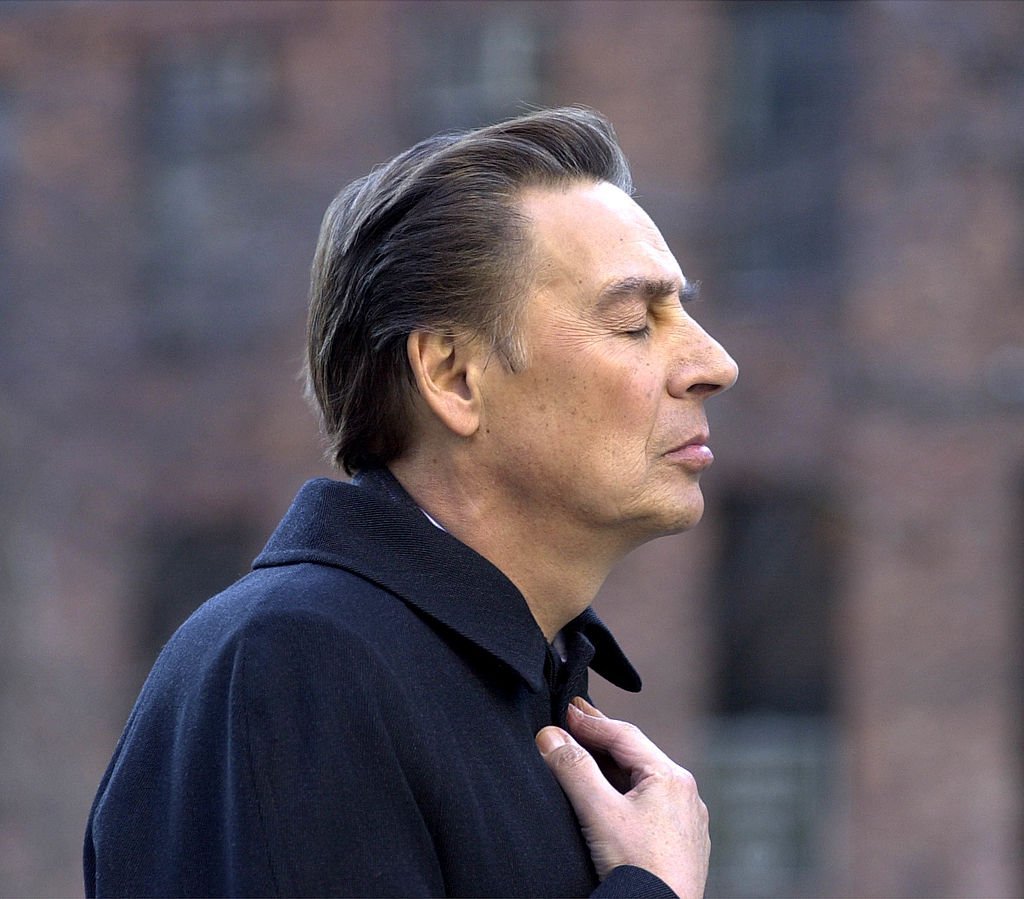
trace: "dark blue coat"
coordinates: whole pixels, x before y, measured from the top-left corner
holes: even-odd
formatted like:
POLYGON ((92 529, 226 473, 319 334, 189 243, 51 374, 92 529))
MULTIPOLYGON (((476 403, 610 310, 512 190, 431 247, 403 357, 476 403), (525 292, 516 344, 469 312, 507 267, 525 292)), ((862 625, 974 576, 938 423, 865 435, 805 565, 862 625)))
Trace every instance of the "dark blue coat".
MULTIPOLYGON (((130 896, 582 896, 596 890, 597 880, 573 810, 534 746, 534 736, 544 725, 563 721, 568 699, 587 690, 587 665, 627 690, 639 690, 639 679, 603 625, 589 609, 565 629, 567 661, 554 654, 515 586, 489 562, 428 521, 388 472, 369 472, 355 485, 317 479, 304 486, 249 575, 199 608, 166 645, 142 690, 94 802, 85 842, 86 894, 130 896)), ((658 878, 638 868, 622 867, 598 887, 598 895, 673 895, 658 878)))

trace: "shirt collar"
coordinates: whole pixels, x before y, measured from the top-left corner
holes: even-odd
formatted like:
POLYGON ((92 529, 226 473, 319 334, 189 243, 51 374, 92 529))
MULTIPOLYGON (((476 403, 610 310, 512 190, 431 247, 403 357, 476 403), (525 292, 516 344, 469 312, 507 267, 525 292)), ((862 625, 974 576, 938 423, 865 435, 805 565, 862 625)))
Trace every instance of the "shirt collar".
MULTIPOLYGON (((519 590, 498 568, 450 534, 431 523, 387 468, 362 471, 352 484, 322 478, 307 482, 252 567, 259 568, 308 562, 332 565, 349 571, 378 584, 439 623, 466 638, 517 672, 535 692, 543 689, 547 642, 519 590)), ((596 649, 589 667, 617 686, 633 692, 640 690, 641 680, 605 626, 589 607, 566 627, 566 631, 579 630, 596 649)))

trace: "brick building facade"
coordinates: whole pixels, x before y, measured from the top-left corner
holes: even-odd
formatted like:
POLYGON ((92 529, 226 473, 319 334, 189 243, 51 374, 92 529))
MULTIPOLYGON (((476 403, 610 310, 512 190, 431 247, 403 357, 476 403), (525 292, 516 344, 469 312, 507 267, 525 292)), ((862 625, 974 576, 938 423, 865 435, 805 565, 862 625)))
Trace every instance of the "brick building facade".
POLYGON ((718 463, 706 479, 709 512, 697 531, 644 546, 613 574, 597 603, 648 682, 639 698, 594 686, 605 709, 636 721, 698 777, 714 820, 711 895, 1014 896, 1024 892, 1020 643, 1024 557, 1024 5, 1016 3, 567 3, 8 3, 0 8, 0 894, 69 895, 80 891, 78 853, 88 805, 138 687, 160 643, 195 604, 242 573, 302 480, 326 472, 300 383, 307 268, 322 211, 339 186, 423 135, 511 115, 529 105, 588 103, 611 117, 633 165, 638 195, 708 299, 693 311, 741 362, 741 383, 710 408, 718 463))

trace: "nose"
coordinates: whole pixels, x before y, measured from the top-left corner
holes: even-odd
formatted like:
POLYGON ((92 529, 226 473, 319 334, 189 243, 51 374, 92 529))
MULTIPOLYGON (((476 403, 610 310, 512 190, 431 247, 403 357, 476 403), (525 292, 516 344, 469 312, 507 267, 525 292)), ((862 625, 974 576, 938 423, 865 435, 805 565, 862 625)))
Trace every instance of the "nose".
POLYGON ((685 338, 681 339, 670 375, 668 386, 669 393, 676 398, 691 396, 704 399, 727 390, 734 385, 738 377, 738 365, 722 346, 695 321, 691 318, 687 322, 685 338))

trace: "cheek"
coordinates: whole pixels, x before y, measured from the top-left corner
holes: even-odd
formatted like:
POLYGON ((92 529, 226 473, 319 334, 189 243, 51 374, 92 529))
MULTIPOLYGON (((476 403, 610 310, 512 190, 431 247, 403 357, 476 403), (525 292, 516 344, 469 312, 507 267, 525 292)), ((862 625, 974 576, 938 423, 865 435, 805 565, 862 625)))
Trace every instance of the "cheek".
POLYGON ((528 421, 536 436, 540 433, 557 443, 584 439, 592 452, 617 457, 622 464, 630 464, 632 457, 643 451, 655 426, 662 385, 654 366, 633 360, 614 359, 605 354, 596 357, 577 348, 572 353, 562 352, 557 360, 546 358, 538 365, 529 381, 522 383, 519 395, 520 410, 525 413, 520 423, 528 421))
POLYGON ((659 383, 649 367, 635 367, 625 372, 618 372, 617 377, 604 379, 603 383, 595 383, 588 393, 588 408, 592 422, 602 430, 605 439, 601 442, 608 454, 616 457, 622 465, 641 464, 646 455, 646 451, 657 425, 661 391, 659 383))
POLYGON ((605 386, 603 393, 609 402, 613 402, 622 412, 625 418, 639 422, 644 421, 653 422, 663 388, 662 383, 652 366, 638 365, 620 373, 605 386))

